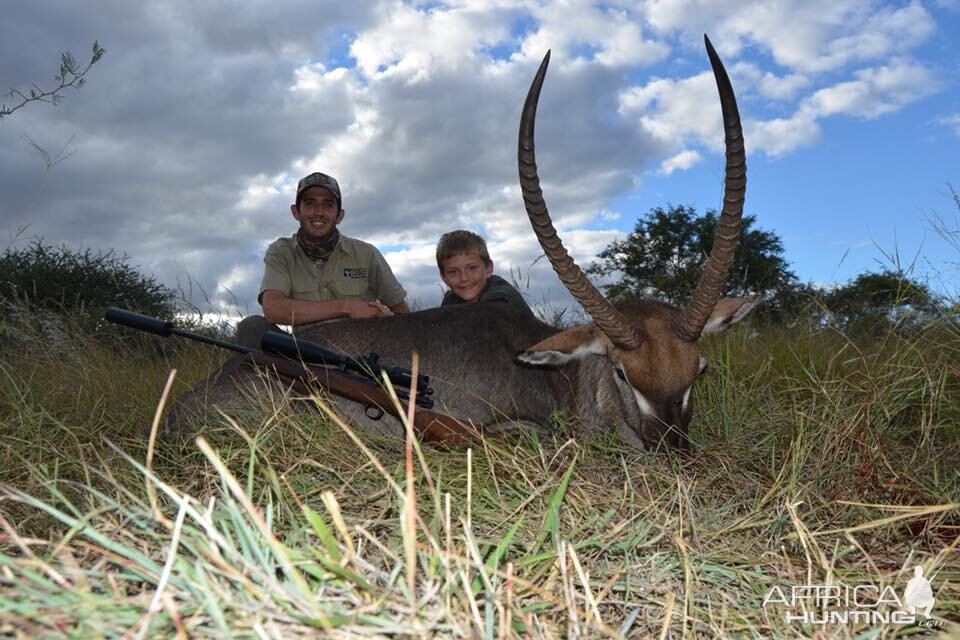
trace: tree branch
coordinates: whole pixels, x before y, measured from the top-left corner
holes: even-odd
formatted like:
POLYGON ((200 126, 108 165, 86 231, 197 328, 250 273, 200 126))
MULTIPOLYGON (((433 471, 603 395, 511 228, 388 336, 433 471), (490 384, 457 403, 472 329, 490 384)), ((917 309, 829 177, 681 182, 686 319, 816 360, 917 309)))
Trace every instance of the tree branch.
POLYGON ((0 108, 0 121, 31 102, 42 102, 56 105, 63 99, 62 92, 68 88, 80 89, 86 82, 85 76, 91 67, 99 61, 106 51, 95 41, 92 48, 92 54, 89 63, 81 70, 72 54, 68 52, 60 52, 61 61, 59 74, 53 78, 57 85, 51 89, 45 90, 34 83, 28 94, 18 89, 11 89, 7 96, 21 99, 18 103, 10 107, 4 104, 0 108))

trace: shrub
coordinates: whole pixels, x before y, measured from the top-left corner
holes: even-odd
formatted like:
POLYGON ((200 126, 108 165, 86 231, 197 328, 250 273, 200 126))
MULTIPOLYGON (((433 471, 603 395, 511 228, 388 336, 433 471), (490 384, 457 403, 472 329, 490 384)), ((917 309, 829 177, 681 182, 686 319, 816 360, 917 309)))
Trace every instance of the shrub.
POLYGON ((880 273, 862 273, 846 285, 835 289, 823 296, 823 302, 829 313, 828 322, 849 331, 861 332, 866 331, 883 332, 893 327, 914 328, 937 317, 940 302, 926 284, 909 278, 904 272, 886 270, 880 273))
POLYGON ((128 263, 127 255, 119 256, 112 250, 90 250, 74 251, 65 246, 55 247, 37 239, 22 250, 8 249, 0 258, 0 298, 46 312, 66 316, 85 329, 92 329, 101 325, 104 311, 108 306, 120 306, 165 319, 172 319, 177 309, 175 291, 157 282, 153 277, 144 275, 128 263))

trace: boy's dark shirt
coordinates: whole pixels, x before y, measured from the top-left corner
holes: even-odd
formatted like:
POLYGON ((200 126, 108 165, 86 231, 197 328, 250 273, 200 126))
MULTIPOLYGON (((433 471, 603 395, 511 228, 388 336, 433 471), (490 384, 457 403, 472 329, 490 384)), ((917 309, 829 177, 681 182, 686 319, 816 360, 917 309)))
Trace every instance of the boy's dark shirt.
MULTIPOLYGON (((487 282, 484 288, 475 301, 480 302, 496 301, 514 305, 525 310, 532 315, 533 314, 520 292, 504 279, 497 275, 493 275, 487 282)), ((443 297, 441 306, 468 303, 452 291, 448 290, 443 297)))

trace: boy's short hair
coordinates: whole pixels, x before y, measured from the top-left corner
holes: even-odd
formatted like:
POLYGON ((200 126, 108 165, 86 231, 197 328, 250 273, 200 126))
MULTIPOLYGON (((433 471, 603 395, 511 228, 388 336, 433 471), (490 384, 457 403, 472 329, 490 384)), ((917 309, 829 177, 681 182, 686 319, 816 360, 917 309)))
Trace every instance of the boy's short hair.
POLYGON ((490 265, 491 261, 486 244, 483 238, 477 234, 467 230, 455 230, 443 234, 440 238, 437 246, 436 255, 438 268, 442 270, 444 261, 454 256, 464 254, 476 254, 482 259, 485 265, 490 265))

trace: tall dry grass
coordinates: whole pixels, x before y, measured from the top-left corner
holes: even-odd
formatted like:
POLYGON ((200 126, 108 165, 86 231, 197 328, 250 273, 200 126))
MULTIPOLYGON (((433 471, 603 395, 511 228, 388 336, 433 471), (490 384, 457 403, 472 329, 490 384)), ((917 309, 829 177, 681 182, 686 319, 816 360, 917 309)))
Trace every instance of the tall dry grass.
POLYGON ((217 365, 219 354, 200 346, 164 347, 135 338, 119 345, 38 321, 5 328, 0 374, 0 631, 11 637, 529 637, 881 637, 958 632, 960 606, 960 331, 941 323, 916 332, 858 338, 827 331, 745 328, 705 343, 710 370, 697 384, 692 454, 635 452, 611 437, 575 438, 571 427, 560 424, 555 439, 487 440, 471 451, 442 452, 354 433, 313 396, 314 413, 295 412, 285 399, 264 399, 265 411, 255 419, 224 416, 184 450, 158 444, 149 456, 147 435, 172 368, 177 369, 173 395, 217 365), (932 576, 937 603, 929 626, 856 623, 819 626, 786 621, 783 606, 761 606, 771 587, 809 584, 904 586, 918 563, 932 576))

